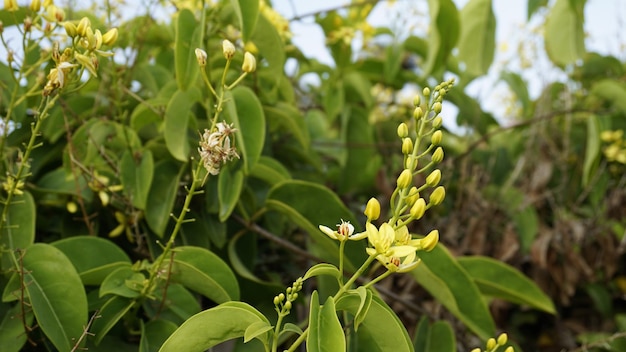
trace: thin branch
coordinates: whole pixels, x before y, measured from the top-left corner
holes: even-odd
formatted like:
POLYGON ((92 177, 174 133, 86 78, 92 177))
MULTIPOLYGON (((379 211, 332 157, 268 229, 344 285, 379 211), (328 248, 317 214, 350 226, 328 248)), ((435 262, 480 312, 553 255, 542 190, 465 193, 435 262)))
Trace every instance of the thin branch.
POLYGON ((301 15, 297 15, 287 20, 290 22, 294 21, 298 21, 308 17, 312 17, 322 13, 334 11, 356 7, 363 5, 370 4, 377 4, 382 0, 363 0, 356 2, 346 3, 342 5, 336 6, 321 10, 319 10, 301 15))
MULTIPOLYGON (((592 342, 594 343, 585 344, 582 346, 574 350, 570 350, 569 352, 586 352, 590 350, 591 349, 598 347, 607 347, 607 343, 608 344, 613 341, 620 338, 626 338, 626 332, 620 332, 612 335, 600 341, 592 342)), ((566 350, 561 350, 564 351, 566 350)))

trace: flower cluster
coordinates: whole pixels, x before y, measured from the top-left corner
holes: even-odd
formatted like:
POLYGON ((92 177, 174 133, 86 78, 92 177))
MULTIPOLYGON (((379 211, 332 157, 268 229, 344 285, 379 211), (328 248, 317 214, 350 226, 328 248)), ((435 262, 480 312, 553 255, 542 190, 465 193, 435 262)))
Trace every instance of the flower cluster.
POLYGON ((615 162, 621 164, 626 164, 626 140, 623 136, 624 134, 622 129, 612 131, 608 130, 602 132, 600 136, 602 141, 608 145, 602 149, 603 154, 609 162, 615 162))
MULTIPOLYGON (((504 347, 508 341, 508 337, 506 333, 503 333, 498 336, 497 340, 494 338, 490 338, 487 340, 486 347, 484 351, 485 352, 493 352, 497 351, 500 347, 504 347)), ((512 346, 508 346, 503 352, 514 352, 514 348, 512 346)), ((480 348, 475 348, 470 352, 483 352, 480 348)))
POLYGON ((239 157, 235 148, 231 146, 230 135, 237 131, 232 125, 225 122, 216 123, 216 127, 211 130, 205 129, 199 144, 200 144, 199 153, 205 168, 211 175, 215 175, 219 174, 221 165, 226 162, 239 157))

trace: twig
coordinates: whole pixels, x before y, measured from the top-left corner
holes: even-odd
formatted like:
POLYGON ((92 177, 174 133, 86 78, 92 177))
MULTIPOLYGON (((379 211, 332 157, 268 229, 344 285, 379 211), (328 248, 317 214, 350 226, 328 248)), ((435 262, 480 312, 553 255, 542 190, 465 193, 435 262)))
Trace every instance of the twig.
MULTIPOLYGON (((568 351, 571 352, 586 352, 593 348, 598 347, 603 347, 607 345, 609 343, 617 339, 622 338, 626 338, 626 332, 620 332, 614 334, 603 340, 594 342, 592 343, 586 344, 576 349, 568 351)), ((565 352, 565 349, 561 351, 565 352)))
POLYGON ((87 350, 79 347, 81 343, 85 338, 87 336, 94 336, 94 334, 89 332, 89 330, 91 326, 95 320, 96 319, 101 317, 102 316, 98 315, 99 311, 97 309, 92 316, 90 318, 86 326, 85 326, 81 335, 71 350, 71 352, 74 352, 78 350, 78 349, 83 350, 87 350))

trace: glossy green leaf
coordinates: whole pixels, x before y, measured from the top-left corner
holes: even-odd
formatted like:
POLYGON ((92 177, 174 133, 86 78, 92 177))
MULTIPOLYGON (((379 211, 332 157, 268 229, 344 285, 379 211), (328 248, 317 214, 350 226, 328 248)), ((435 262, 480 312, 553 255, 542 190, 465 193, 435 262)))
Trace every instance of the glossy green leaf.
POLYGON ((125 267, 130 268, 131 264, 130 258, 122 249, 112 242, 104 238, 91 236, 76 236, 53 242, 52 245, 62 251, 72 263, 79 275, 84 285, 100 285, 107 275, 121 267, 125 267))
MULTIPOLYGON (((27 191, 23 191, 23 195, 15 195, 11 203, 8 207, 7 217, 0 232, 0 248, 13 251, 27 248, 34 243, 36 214, 35 203, 31 194, 27 191)), ((2 258, 1 267, 3 271, 8 271, 14 267, 11 257, 8 253, 2 253, 1 258, 2 258)))
POLYGON ((138 272, 129 267, 119 267, 113 271, 107 276, 105 278, 100 286, 99 297, 103 297, 110 294, 130 298, 138 298, 143 288, 141 284, 146 278, 143 273, 138 272))
MULTIPOLYGON (((176 21, 175 60, 176 81, 180 90, 184 91, 188 89, 190 84, 194 83, 198 72, 198 65, 194 50, 200 46, 203 35, 203 28, 205 27, 197 22, 193 13, 188 9, 181 9, 178 13, 178 17, 176 21)), ((186 117, 185 110, 179 110, 180 114, 186 117)))
POLYGON ((293 333, 299 336, 300 335, 302 335, 303 331, 300 327, 292 323, 286 323, 283 327, 281 332, 280 335, 282 336, 283 333, 293 333))
MULTIPOLYGON (((309 236, 323 248, 323 252, 318 254, 330 262, 337 262, 337 243, 319 230, 318 226, 323 225, 331 227, 342 219, 355 225, 356 232, 360 230, 352 212, 348 210, 335 193, 321 185, 305 181, 290 180, 277 184, 269 191, 266 204, 269 209, 277 211, 288 216, 290 220, 308 232, 309 236)), ((355 270, 353 263, 362 263, 366 257, 362 242, 353 243, 346 244, 347 259, 345 263, 346 270, 355 270)))
POLYGON ((164 134, 166 145, 172 156, 180 161, 186 162, 189 158, 190 146, 188 135, 188 127, 190 118, 192 118, 191 109, 195 103, 200 101, 201 95, 197 88, 193 87, 191 89, 185 90, 178 90, 171 99, 168 104, 166 110, 164 124, 164 134))
POLYGON ((298 109, 291 105, 283 103, 279 103, 274 107, 270 107, 266 106, 262 108, 267 119, 268 124, 272 129, 281 128, 286 132, 292 135, 299 143, 302 148, 308 149, 310 144, 310 139, 306 127, 304 119, 298 109))
POLYGON ((134 305, 135 301, 131 299, 119 296, 113 296, 97 311, 99 318, 95 319, 91 327, 90 332, 94 334, 94 339, 96 344, 99 344, 106 335, 115 325, 134 305))
POLYGON ((573 63, 577 60, 582 58, 585 52, 584 16, 584 8, 586 0, 557 0, 551 9, 546 19, 545 30, 545 43, 546 51, 550 60, 556 64, 561 66, 573 63))
POLYGON ((543 311, 552 314, 556 313, 554 306, 550 298, 537 287, 535 283, 513 267, 492 258, 477 256, 461 257, 457 258, 458 263, 463 267, 472 278, 483 294, 500 298, 514 303, 526 305, 543 311))
POLYGON ((153 180, 148 197, 145 214, 146 220, 151 230, 155 232, 158 237, 163 237, 167 224, 170 219, 170 215, 173 210, 174 203, 179 185, 181 174, 183 170, 179 163, 169 160, 162 160, 155 165, 155 171, 153 180))
POLYGON ((87 322, 87 298, 79 276, 69 259, 58 249, 50 245, 42 243, 36 243, 27 248, 22 260, 24 268, 24 282, 31 306, 40 328, 58 350, 63 351, 69 351, 81 335, 87 322), (62 280, 62 286, 58 283, 62 280))
POLYGON ((427 347, 429 336, 430 330, 430 326, 428 321, 428 317, 426 315, 422 315, 416 327, 414 334, 413 346, 415 351, 425 351, 427 347))
POLYGON ((243 160, 243 169, 246 174, 252 169, 258 160, 261 154, 265 139, 265 116, 261 104, 256 95, 252 90, 241 85, 232 91, 225 94, 226 103, 225 104, 224 116, 229 123, 233 123, 237 129, 235 142, 234 143, 243 160))
POLYGON ((541 7, 543 7, 547 6, 548 2, 548 0, 528 0, 527 9, 527 20, 531 20, 530 19, 541 7))
POLYGON ((427 76, 432 73, 437 71, 444 66, 452 50, 456 45, 459 35, 460 27, 458 10, 452 0, 429 0, 428 2, 431 25, 428 46, 428 52, 425 64, 423 69, 424 71, 423 75, 427 76))
POLYGON ((363 322, 369 311, 371 305, 372 299, 372 292, 368 289, 363 286, 359 286, 354 292, 358 295, 360 299, 360 303, 354 317, 354 329, 357 333, 359 325, 363 322))
POLYGON ((233 211, 239 201, 245 178, 243 170, 230 164, 222 168, 218 177, 218 184, 219 220, 222 222, 226 221, 233 211))
MULTIPOLYGON (((171 274, 171 281, 179 283, 192 290, 201 294, 217 303, 239 299, 239 286, 236 278, 228 265, 223 260, 213 253, 206 249, 198 247, 184 246, 177 247, 174 257, 171 274)), ((165 269, 170 267, 170 258, 166 258, 163 265, 165 269)))
POLYGON ((231 3, 235 9, 239 22, 241 30, 242 40, 246 43, 254 32, 259 16, 259 1, 255 0, 231 0, 231 3))
MULTIPOLYGON (((193 316, 184 323, 168 338, 159 351, 164 352, 177 352, 181 351, 192 352, 202 352, 225 341, 243 337, 249 326, 258 322, 270 323, 263 315, 250 305, 242 302, 228 302, 204 311, 193 316)), ((260 335, 259 337, 263 342, 267 343, 267 335, 260 335)))
POLYGON ((453 329, 448 322, 444 321, 437 321, 430 326, 428 342, 427 347, 423 352, 457 352, 456 341, 453 329))
POLYGON ((329 351, 327 352, 345 351, 346 347, 345 336, 341 325, 338 319, 333 298, 329 296, 323 306, 320 307, 317 290, 311 296, 308 334, 306 342, 307 351, 316 352, 329 351))
POLYGON ((273 326, 267 322, 263 321, 259 321, 250 325, 245 331, 244 336, 244 343, 246 343, 263 334, 264 334, 273 329, 273 326))
POLYGON ((486 74, 493 60, 495 51, 495 37, 496 21, 492 7, 492 0, 470 0, 460 12, 461 26, 461 31, 458 49, 458 59, 466 64, 466 72, 474 76, 478 76, 486 74))
MULTIPOLYGON (((359 346, 369 352, 386 352, 390 351, 399 352, 410 352, 414 351, 412 342, 403 324, 391 308, 384 303, 380 298, 373 295, 368 313, 364 318, 358 330, 357 337, 359 346)), ((345 310, 355 316, 361 304, 361 299, 358 294, 347 293, 338 300, 335 307, 338 310, 345 310)))
POLYGON ((303 281, 313 277, 321 275, 327 275, 338 279, 342 276, 338 268, 331 264, 323 263, 319 263, 309 268, 303 277, 303 281))
POLYGON ((29 328, 32 324, 33 318, 33 313, 27 311, 26 316, 22 320, 23 308, 21 304, 17 304, 9 308, 1 318, 0 323, 0 351, 7 352, 16 352, 20 351, 26 342, 28 336, 24 326, 24 321, 29 328))
POLYGON ((141 337, 140 341, 139 352, 157 352, 161 346, 165 341, 178 327, 177 325, 167 320, 158 319, 150 321, 144 325, 143 322, 141 328, 141 337))
POLYGON ((123 154, 120 165, 120 179, 122 183, 124 192, 130 199, 133 206, 142 210, 146 208, 148 196, 154 173, 154 163, 152 153, 148 150, 134 153, 127 151, 123 154))
POLYGON ((410 273, 416 280, 453 314, 482 339, 486 340, 495 334, 495 324, 477 286, 469 275, 440 243, 430 252, 419 251, 418 254, 423 263, 410 273))
POLYGON ((267 66, 263 66, 259 57, 257 57, 257 69, 266 70, 269 75, 275 75, 276 86, 280 83, 279 76, 284 75, 283 71, 286 59, 284 44, 276 28, 266 17, 261 15, 258 19, 256 26, 256 30, 252 33, 251 40, 259 50, 260 55, 267 61, 267 66))
POLYGON ((291 179, 291 176, 288 170, 278 161, 270 157, 262 155, 259 160, 254 167, 250 172, 250 176, 260 179, 272 185, 291 179))

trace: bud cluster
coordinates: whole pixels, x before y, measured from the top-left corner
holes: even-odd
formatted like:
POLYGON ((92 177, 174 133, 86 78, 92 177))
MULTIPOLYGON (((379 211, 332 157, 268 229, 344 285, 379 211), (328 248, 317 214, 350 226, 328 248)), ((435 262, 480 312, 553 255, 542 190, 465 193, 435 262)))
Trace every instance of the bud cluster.
MULTIPOLYGON (((485 352, 493 352, 497 351, 500 347, 504 347, 508 341, 508 337, 506 333, 503 333, 498 336, 497 340, 494 338, 490 338, 487 340, 486 347, 484 351, 485 352)), ((503 352, 514 352, 514 348, 512 346, 508 346, 503 352)), ((470 351, 473 352, 483 352, 480 348, 475 348, 470 351)))
POLYGON ((273 302, 275 306, 275 310, 280 314, 289 314, 294 302, 299 297, 299 293, 302 289, 304 280, 300 276, 292 285, 292 286, 287 288, 285 293, 281 293, 273 298, 273 302))
MULTIPOLYGON (((250 73, 256 71, 256 59, 252 53, 245 51, 244 56, 242 67, 242 71, 245 73, 250 73)), ((222 52, 225 59, 229 62, 232 60, 236 53, 236 48, 234 44, 226 39, 222 41, 222 52)), ((201 67, 205 67, 207 63, 208 56, 206 51, 200 48, 196 48, 195 53, 198 64, 201 67)))

